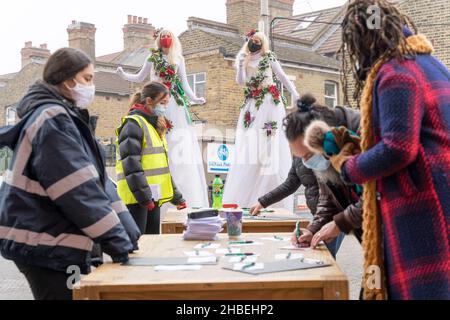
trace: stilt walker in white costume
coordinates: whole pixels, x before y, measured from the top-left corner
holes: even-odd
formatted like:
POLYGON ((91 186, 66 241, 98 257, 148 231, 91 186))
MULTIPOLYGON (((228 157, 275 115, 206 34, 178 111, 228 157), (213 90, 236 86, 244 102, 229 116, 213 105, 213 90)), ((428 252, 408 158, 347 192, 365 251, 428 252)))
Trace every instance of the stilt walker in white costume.
POLYGON ((153 49, 138 74, 129 74, 124 72, 122 68, 117 68, 117 73, 124 79, 131 82, 141 83, 147 80, 162 82, 170 89, 171 97, 166 116, 172 123, 173 127, 167 136, 169 151, 169 163, 172 176, 177 186, 181 190, 189 205, 193 207, 209 207, 206 180, 204 170, 202 155, 189 110, 190 104, 206 104, 205 99, 196 97, 187 80, 185 61, 182 55, 182 48, 179 39, 171 32, 167 30, 158 30, 155 34, 157 49, 153 49))
MULTIPOLYGON (((277 187, 285 181, 292 164, 292 158, 287 139, 282 129, 283 121, 286 116, 286 102, 280 91, 282 83, 294 97, 295 101, 300 97, 294 85, 284 72, 274 53, 269 50, 269 43, 267 38, 263 33, 253 30, 247 36, 247 41, 236 58, 237 76, 236 82, 240 85, 245 86, 245 100, 240 115, 237 126, 235 147, 236 153, 236 161, 232 166, 226 180, 223 203, 235 203, 244 208, 252 205, 257 202, 258 198, 277 187)), ((272 206, 293 210, 293 198, 292 196, 272 206)))

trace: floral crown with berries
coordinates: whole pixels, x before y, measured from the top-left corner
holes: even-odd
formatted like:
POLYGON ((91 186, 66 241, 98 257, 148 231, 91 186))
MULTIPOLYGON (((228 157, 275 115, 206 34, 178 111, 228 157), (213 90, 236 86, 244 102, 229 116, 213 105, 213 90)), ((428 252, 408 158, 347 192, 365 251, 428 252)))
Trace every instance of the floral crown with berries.
POLYGON ((249 41, 255 34, 259 32, 259 30, 257 29, 253 29, 249 31, 246 36, 246 40, 249 41))

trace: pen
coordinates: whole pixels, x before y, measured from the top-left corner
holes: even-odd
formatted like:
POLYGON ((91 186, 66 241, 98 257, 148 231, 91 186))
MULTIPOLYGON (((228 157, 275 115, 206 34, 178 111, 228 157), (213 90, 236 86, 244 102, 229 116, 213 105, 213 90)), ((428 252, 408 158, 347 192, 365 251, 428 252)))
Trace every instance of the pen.
POLYGON ((224 256, 231 257, 241 257, 254 256, 254 254, 252 253, 229 253, 231 254, 227 254, 224 256))
POLYGON ((301 229, 301 224, 299 220, 296 225, 296 230, 297 244, 300 245, 299 241, 299 237, 300 238, 302 234, 301 229))
POLYGON ((253 241, 236 241, 234 242, 229 242, 230 245, 239 244, 252 244, 255 242, 253 241))
POLYGON ((211 245, 211 243, 207 243, 205 244, 204 244, 200 247, 205 248, 211 245))
POLYGON ((290 251, 287 255, 286 259, 289 260, 291 257, 292 253, 290 251))
POLYGON ((257 264, 255 263, 251 263, 247 265, 245 265, 242 269, 242 270, 246 270, 247 269, 255 266, 257 264))
POLYGON ((277 240, 283 241, 285 239, 283 238, 278 236, 274 236, 274 239, 277 240))

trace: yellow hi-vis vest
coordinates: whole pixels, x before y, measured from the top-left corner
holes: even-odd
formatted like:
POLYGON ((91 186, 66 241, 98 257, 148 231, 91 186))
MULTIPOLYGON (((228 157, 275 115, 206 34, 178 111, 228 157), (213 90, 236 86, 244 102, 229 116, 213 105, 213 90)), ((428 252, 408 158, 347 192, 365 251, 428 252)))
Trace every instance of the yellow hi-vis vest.
POLYGON ((120 157, 120 152, 118 144, 118 137, 123 126, 128 119, 132 119, 136 121, 142 129, 144 134, 143 141, 141 163, 143 169, 149 186, 159 186, 161 193, 161 198, 154 203, 161 206, 165 203, 171 201, 174 197, 172 181, 170 173, 167 152, 167 142, 165 138, 161 139, 154 127, 150 124, 142 116, 135 115, 122 118, 122 125, 116 130, 117 142, 117 161, 116 165, 117 183, 117 188, 119 196, 126 205, 136 204, 138 203, 130 189, 125 178, 122 161, 120 157))

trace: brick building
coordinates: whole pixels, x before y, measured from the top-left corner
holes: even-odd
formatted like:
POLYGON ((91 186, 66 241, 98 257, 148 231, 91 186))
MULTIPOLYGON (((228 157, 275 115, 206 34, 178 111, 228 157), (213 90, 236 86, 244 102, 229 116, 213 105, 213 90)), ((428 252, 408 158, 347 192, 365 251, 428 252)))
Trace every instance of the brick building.
MULTIPOLYGON (((205 143, 215 138, 225 139, 227 129, 232 132, 237 120, 242 99, 242 89, 235 82, 234 58, 244 42, 244 35, 248 30, 257 26, 260 12, 260 0, 224 0, 227 13, 227 23, 216 22, 196 17, 190 17, 187 22, 187 30, 180 35, 184 50, 190 82, 198 96, 205 96, 207 105, 191 107, 195 118, 207 124, 199 127, 199 132, 205 143)), ((320 103, 332 106, 343 103, 339 74, 340 64, 334 55, 340 46, 340 26, 345 8, 344 6, 293 16, 293 7, 295 0, 269 0, 271 18, 278 17, 301 19, 305 21, 278 20, 274 25, 274 50, 288 75, 295 83, 300 93, 311 92, 316 95, 320 103)), ((123 66, 127 72, 137 72, 148 54, 148 49, 154 45, 153 33, 154 27, 144 18, 128 15, 128 20, 123 29, 123 51, 98 57, 95 53, 95 25, 87 23, 74 21, 67 27, 69 45, 83 50, 95 59, 97 94, 91 110, 93 114, 99 116, 97 136, 103 139, 110 139, 114 137, 114 129, 119 124, 121 116, 127 111, 130 94, 136 88, 119 78, 115 73, 116 66, 123 66)), ((43 66, 50 53, 45 43, 35 48, 31 42, 27 42, 21 52, 22 58, 22 68, 19 72, 0 76, 0 125, 10 124, 15 121, 14 107, 32 83, 41 77, 43 66)), ((447 0, 397 0, 399 6, 415 20, 420 30, 429 36, 436 46, 436 55, 450 67, 450 27, 434 26, 450 22, 450 7, 447 0)), ((226 140, 231 142, 233 138, 231 133, 226 140)))

